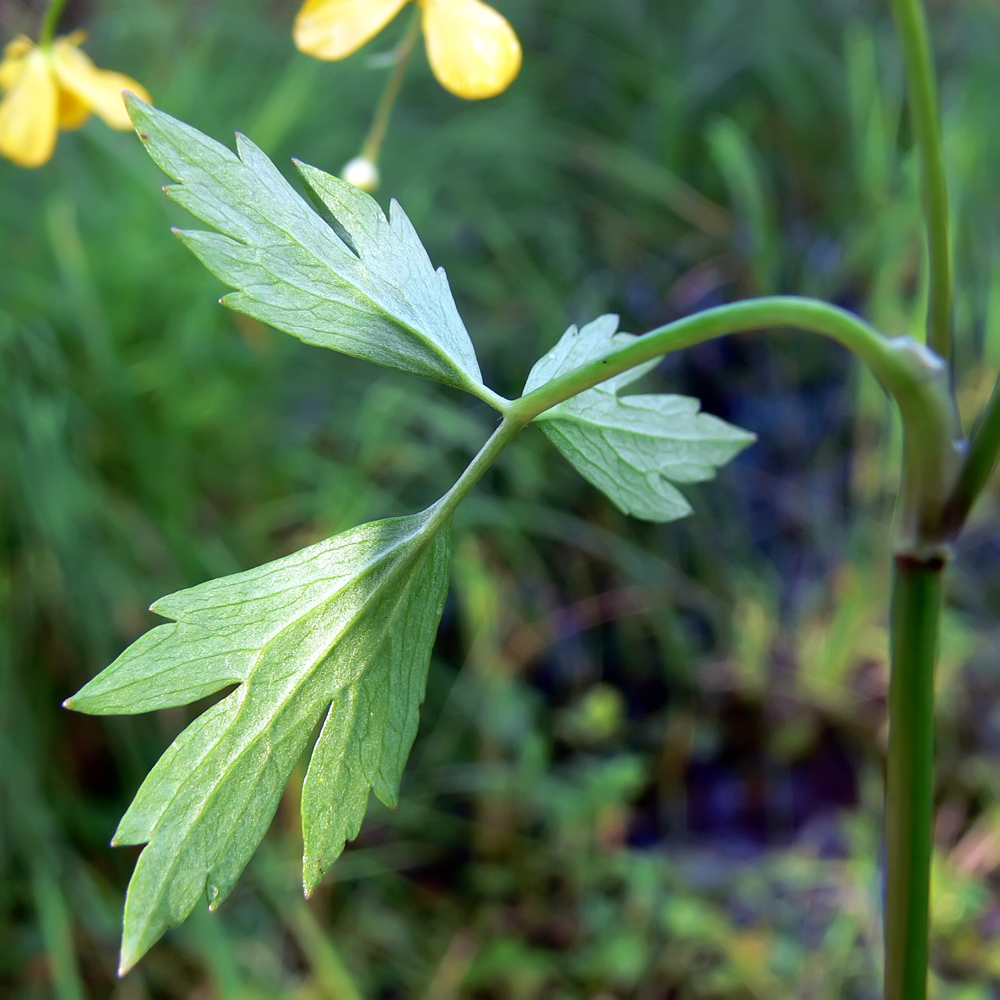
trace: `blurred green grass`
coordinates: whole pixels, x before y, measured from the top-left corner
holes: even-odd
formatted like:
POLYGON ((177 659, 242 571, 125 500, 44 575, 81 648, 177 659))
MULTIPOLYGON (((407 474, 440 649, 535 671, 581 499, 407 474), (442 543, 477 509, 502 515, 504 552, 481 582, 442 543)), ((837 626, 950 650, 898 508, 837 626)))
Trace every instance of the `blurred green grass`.
MULTIPOLYGON (((456 569, 417 743, 396 813, 374 805, 360 837, 309 904, 298 895, 297 801, 290 790, 263 850, 220 915, 199 915, 165 939, 126 981, 113 979, 120 907, 135 853, 106 847, 118 818, 148 767, 193 712, 97 721, 64 713, 58 703, 154 621, 147 604, 170 590, 262 562, 366 519, 413 510, 438 497, 490 430, 491 415, 451 391, 307 347, 217 307, 220 288, 167 232, 191 221, 158 192, 163 180, 133 138, 93 125, 63 138, 53 163, 35 173, 0 165, 0 992, 13 998, 541 998, 735 1000, 751 997, 875 998, 878 979, 880 779, 885 679, 885 574, 895 433, 880 391, 829 346, 785 333, 708 347, 660 366, 658 385, 702 396, 708 409, 757 431, 762 442, 713 485, 692 491, 699 514, 662 528, 624 520, 529 431, 458 516, 456 569)), ((921 299, 918 202, 891 29, 883 5, 855 0, 680 0, 676 4, 498 1, 526 45, 523 75, 503 98, 470 106, 447 96, 417 59, 384 146, 382 197, 397 196, 449 277, 492 386, 516 394, 530 365, 568 325, 613 309, 636 332, 705 305, 762 291, 807 291, 859 309, 890 334, 914 329, 921 299)), ((70 5, 66 26, 86 25, 97 62, 141 78, 162 108, 225 141, 241 129, 283 165, 293 155, 334 172, 357 151, 385 73, 368 58, 392 46, 401 24, 345 64, 318 64, 293 53, 288 30, 296 4, 258 0, 110 0, 70 5)), ((936 997, 981 1000, 1000 995, 1000 759, 997 495, 986 498, 958 557, 943 640, 934 955, 936 997)), ((983 0, 934 4, 956 213, 958 395, 971 414, 1000 367, 999 8, 983 0)), ((34 28, 38 11, 15 1, 0 8, 2 38, 34 28)))

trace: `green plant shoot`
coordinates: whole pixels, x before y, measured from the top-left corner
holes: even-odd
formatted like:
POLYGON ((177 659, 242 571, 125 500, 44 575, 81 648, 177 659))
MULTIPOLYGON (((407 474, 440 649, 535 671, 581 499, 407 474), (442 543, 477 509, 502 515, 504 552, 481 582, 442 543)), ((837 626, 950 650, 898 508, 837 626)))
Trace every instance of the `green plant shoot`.
POLYGON ((650 521, 672 521, 692 512, 678 485, 708 480, 755 437, 701 411, 699 401, 674 395, 624 393, 667 353, 723 335, 784 326, 824 335, 849 348, 874 374, 899 408, 904 430, 903 476, 896 531, 887 817, 886 1000, 922 1000, 926 997, 928 898, 933 777, 933 676, 941 575, 956 538, 1000 451, 1000 394, 995 394, 969 444, 962 439, 948 363, 952 284, 947 197, 926 25, 917 0, 893 0, 901 31, 927 201, 930 304, 927 346, 911 338, 888 339, 860 319, 829 304, 804 298, 770 297, 709 310, 638 337, 618 331, 618 318, 608 315, 569 330, 531 370, 520 400, 506 400, 487 386, 443 270, 436 270, 398 203, 386 215, 372 198, 350 184, 298 162, 308 202, 252 142, 238 135, 236 153, 132 96, 127 102, 137 130, 151 157, 176 183, 165 190, 216 232, 186 231, 177 234, 214 274, 234 290, 222 302, 304 341, 470 392, 500 412, 500 426, 451 489, 424 512, 360 526, 272 563, 162 598, 151 609, 170 621, 145 634, 65 704, 88 714, 137 713, 189 704, 220 692, 223 696, 180 734, 146 778, 115 833, 114 844, 144 845, 130 883, 125 908, 120 972, 130 969, 167 929, 184 921, 203 897, 213 909, 225 900, 265 834, 290 774, 319 728, 302 790, 303 886, 308 896, 360 828, 370 792, 394 806, 417 726, 432 647, 449 585, 449 527, 454 510, 512 439, 533 421, 579 472, 627 514, 650 521))

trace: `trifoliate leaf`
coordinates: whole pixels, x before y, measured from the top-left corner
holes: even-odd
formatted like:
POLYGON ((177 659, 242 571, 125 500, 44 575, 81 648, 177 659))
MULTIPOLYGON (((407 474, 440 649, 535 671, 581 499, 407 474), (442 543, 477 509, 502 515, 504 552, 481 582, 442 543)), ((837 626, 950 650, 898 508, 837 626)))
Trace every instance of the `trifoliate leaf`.
MULTIPOLYGON (((712 416, 700 413, 700 402, 691 398, 666 394, 620 396, 618 392, 657 366, 657 359, 613 378, 546 411, 536 420, 543 432, 584 477, 603 492, 625 513, 649 521, 666 522, 691 514, 691 506, 671 483, 693 483, 713 478, 717 469, 755 440, 753 435, 712 416)), ((604 316, 582 328, 570 327, 555 347, 534 365, 525 387, 525 393, 637 340, 636 336, 617 332, 618 316, 604 316)))
POLYGON ((223 303, 306 341, 389 367, 426 376, 482 396, 486 395, 472 342, 460 317, 443 269, 435 270, 411 223, 394 200, 387 219, 376 201, 353 185, 301 164, 298 168, 331 217, 328 223, 290 185, 268 158, 244 136, 237 135, 238 155, 189 126, 131 96, 126 101, 141 139, 155 162, 178 184, 165 188, 173 199, 221 232, 183 231, 179 236, 217 277, 238 290, 225 296, 223 303))
POLYGON ((403 767, 415 735, 431 649, 446 594, 450 558, 449 527, 435 506, 421 514, 364 525, 254 570, 206 583, 161 599, 152 609, 173 621, 150 630, 66 704, 89 714, 130 714, 186 704, 234 684, 239 685, 182 731, 148 775, 115 833, 114 844, 144 844, 126 898, 121 964, 130 969, 167 928, 181 923, 206 894, 213 909, 227 896, 266 832, 293 767, 325 715, 303 786, 304 886, 309 893, 359 829, 371 789, 385 803, 395 806, 403 767))

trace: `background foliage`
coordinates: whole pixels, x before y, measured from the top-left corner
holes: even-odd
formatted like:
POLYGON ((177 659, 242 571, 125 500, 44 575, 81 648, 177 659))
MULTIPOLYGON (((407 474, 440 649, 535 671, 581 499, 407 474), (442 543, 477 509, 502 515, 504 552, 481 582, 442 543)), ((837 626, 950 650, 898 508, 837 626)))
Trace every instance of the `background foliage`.
MULTIPOLYGON (((674 526, 628 521, 529 430, 457 515, 455 570, 418 739, 395 813, 373 804, 361 834, 308 905, 298 894, 298 803, 288 794, 264 847, 219 915, 196 914, 123 982, 114 980, 122 896, 135 854, 106 844, 140 778, 197 707, 125 720, 65 714, 58 703, 156 620, 144 608, 161 594, 276 557, 364 520, 412 512, 438 497, 490 431, 492 415, 462 394, 301 344, 215 305, 222 289, 166 230, 189 221, 157 191, 163 180, 135 140, 94 125, 62 139, 54 162, 40 171, 0 170, 0 993, 17 998, 329 997, 644 1000, 875 997, 879 946, 879 823, 886 667, 884 607, 895 432, 880 391, 829 344, 784 334, 707 346, 661 364, 656 388, 702 396, 709 411, 758 433, 761 441, 709 486, 691 488, 699 514, 674 526)), ((915 165, 907 150, 898 59, 884 5, 871 0, 675 1, 498 2, 526 45, 523 75, 503 98, 471 106, 446 95, 417 60, 383 152, 384 197, 397 196, 451 282, 491 385, 509 396, 568 325, 614 309, 636 333, 694 309, 762 290, 816 293, 862 311, 890 334, 907 331, 921 295, 915 165)), ((333 171, 356 152, 386 70, 374 58, 394 33, 344 64, 318 64, 294 53, 288 32, 296 4, 258 0, 109 0, 71 5, 66 28, 85 23, 98 64, 138 76, 165 110, 222 139, 244 130, 280 164, 293 155, 333 171)), ((936 997, 977 1000, 1000 996, 1000 515, 995 496, 984 500, 952 572, 942 654, 933 951, 936 997)), ((933 3, 957 221, 959 398, 980 402, 1000 365, 999 7, 984 0, 933 3)), ((36 30, 37 11, 16 0, 0 6, 0 34, 36 30)))

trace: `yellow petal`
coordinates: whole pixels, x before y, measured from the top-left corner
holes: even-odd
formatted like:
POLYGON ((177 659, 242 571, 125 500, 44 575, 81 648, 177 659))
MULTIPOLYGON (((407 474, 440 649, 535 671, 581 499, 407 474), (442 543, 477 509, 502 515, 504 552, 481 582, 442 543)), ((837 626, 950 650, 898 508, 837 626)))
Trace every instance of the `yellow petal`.
POLYGON ((52 61, 56 78, 61 89, 102 118, 112 128, 127 130, 132 128, 122 97, 122 90, 129 90, 148 103, 152 101, 147 91, 134 79, 119 73, 97 69, 89 58, 75 46, 71 37, 57 39, 52 48, 52 61))
POLYGON ((90 108, 67 90, 61 88, 58 93, 58 129, 70 131, 82 127, 89 119, 91 115, 90 108))
POLYGON ((477 99, 492 97, 506 89, 518 74, 522 58, 520 44, 510 24, 495 10, 479 0, 421 0, 424 8, 423 25, 430 64, 439 82, 448 90, 462 98, 477 99))
POLYGON ((304 53, 319 59, 338 60, 352 54, 378 33, 402 8, 409 0, 307 0, 296 17, 293 32, 295 44, 304 53))
POLYGON ((25 35, 18 35, 5 47, 0 67, 0 90, 7 92, 15 86, 23 70, 27 56, 35 46, 33 42, 25 35))
POLYGON ((51 158, 57 139, 57 89, 49 61, 44 52, 35 48, 27 55, 23 69, 16 84, 0 103, 0 154, 21 167, 40 167, 51 158))

